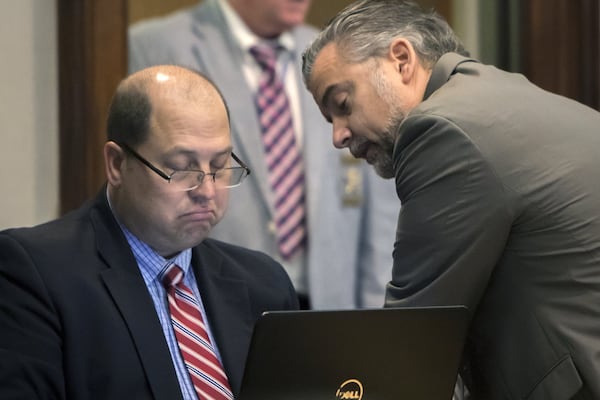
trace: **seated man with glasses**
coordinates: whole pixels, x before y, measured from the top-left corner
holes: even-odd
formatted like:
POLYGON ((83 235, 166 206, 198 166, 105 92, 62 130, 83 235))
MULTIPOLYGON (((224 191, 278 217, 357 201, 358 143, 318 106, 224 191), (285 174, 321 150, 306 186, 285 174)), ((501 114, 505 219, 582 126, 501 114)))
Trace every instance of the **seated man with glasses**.
POLYGON ((229 198, 229 189, 239 185, 251 171, 232 151, 228 110, 218 90, 204 75, 176 66, 156 66, 135 73, 121 82, 114 96, 108 115, 108 140, 104 146, 107 183, 94 200, 61 218, 33 228, 12 229, 0 232, 0 399, 233 399, 238 392, 254 323, 265 310, 298 309, 296 293, 282 266, 267 255, 207 238, 211 228, 223 218, 229 198))

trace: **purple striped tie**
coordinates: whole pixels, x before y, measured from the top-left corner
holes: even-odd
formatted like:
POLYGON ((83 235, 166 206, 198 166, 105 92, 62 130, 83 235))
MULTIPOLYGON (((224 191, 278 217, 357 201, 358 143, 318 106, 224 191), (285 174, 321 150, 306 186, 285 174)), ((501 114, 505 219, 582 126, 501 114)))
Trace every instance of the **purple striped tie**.
POLYGON ((289 259, 305 246, 306 240, 306 224, 303 163, 301 155, 297 146, 293 127, 291 111, 282 81, 276 76, 276 49, 270 46, 253 46, 250 51, 262 69, 256 101, 269 173, 269 181, 274 194, 275 206, 275 222, 277 230, 279 250, 283 259, 289 259))
POLYGON ((165 272, 161 279, 166 288, 172 324, 182 357, 187 368, 199 399, 206 400, 234 400, 227 378, 220 361, 216 355, 208 335, 200 310, 198 303, 193 293, 183 282, 183 270, 173 263, 165 272))

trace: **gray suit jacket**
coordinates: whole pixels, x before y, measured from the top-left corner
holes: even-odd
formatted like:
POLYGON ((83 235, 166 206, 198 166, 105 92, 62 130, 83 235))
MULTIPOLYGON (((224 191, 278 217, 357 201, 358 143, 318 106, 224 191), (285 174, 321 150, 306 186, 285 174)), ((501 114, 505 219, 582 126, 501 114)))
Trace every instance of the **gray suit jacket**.
POLYGON ((386 306, 416 306, 436 304, 465 304, 473 311, 465 358, 475 399, 524 399, 551 400, 600 398, 600 113, 573 101, 541 90, 520 75, 507 73, 449 52, 434 67, 423 102, 409 114, 401 126, 394 152, 397 192, 403 203, 398 225, 393 277, 388 289, 386 306))
MULTIPOLYGON (((308 258, 310 297, 314 308, 349 308, 359 306, 383 306, 385 285, 391 277, 392 253, 395 224, 400 206, 394 192, 393 182, 378 178, 367 164, 342 161, 342 153, 331 146, 331 128, 325 121, 309 93, 303 86, 299 89, 304 128, 303 151, 305 166, 309 233, 308 258), (345 180, 357 176, 362 176, 361 201, 359 206, 343 205, 345 180)), ((252 168, 252 174, 240 187, 232 189, 229 209, 226 216, 214 230, 212 236, 225 241, 260 250, 277 258, 277 247, 271 222, 274 214, 259 124, 256 116, 254 99, 240 68, 242 53, 227 30, 227 26, 216 0, 208 0, 192 8, 180 11, 166 17, 137 23, 129 32, 129 62, 131 72, 151 65, 173 63, 199 70, 209 76, 221 90, 230 108, 234 151, 252 168)), ((301 52, 317 32, 312 28, 303 25, 292 32, 297 45, 296 62, 292 66, 297 74, 297 82, 301 83, 301 52)))

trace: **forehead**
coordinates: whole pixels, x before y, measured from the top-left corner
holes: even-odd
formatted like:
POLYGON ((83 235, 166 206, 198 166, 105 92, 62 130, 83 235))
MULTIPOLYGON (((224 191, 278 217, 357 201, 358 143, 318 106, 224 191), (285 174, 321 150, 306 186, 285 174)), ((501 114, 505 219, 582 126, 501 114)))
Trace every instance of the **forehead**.
POLYGON ((178 101, 162 98, 154 104, 151 120, 151 135, 158 141, 189 143, 189 144, 202 142, 202 145, 208 147, 212 144, 221 146, 230 144, 230 132, 227 114, 224 104, 216 99, 204 101, 193 101, 189 99, 178 101))
POLYGON ((338 54, 338 46, 332 42, 322 48, 315 59, 309 81, 309 88, 313 94, 317 95, 322 93, 328 85, 336 81, 335 79, 341 70, 345 63, 338 54))
POLYGON ((315 60, 309 80, 308 87, 319 106, 324 107, 335 94, 349 91, 356 87, 357 83, 365 79, 366 75, 366 63, 350 63, 342 56, 338 46, 334 43, 329 43, 320 51, 315 60))

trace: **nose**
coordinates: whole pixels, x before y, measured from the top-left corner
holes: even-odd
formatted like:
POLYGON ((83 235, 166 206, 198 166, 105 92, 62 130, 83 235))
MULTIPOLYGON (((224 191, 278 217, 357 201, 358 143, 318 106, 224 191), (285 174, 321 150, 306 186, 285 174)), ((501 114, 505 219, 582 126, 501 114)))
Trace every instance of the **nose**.
POLYGON ((336 148, 340 149, 342 148, 349 147, 350 143, 351 136, 351 132, 346 125, 338 121, 334 120, 332 123, 333 135, 333 144, 336 148))
POLYGON ((216 192, 217 188, 212 176, 210 175, 205 175, 200 183, 197 187, 193 189, 189 192, 191 196, 200 199, 211 199, 215 197, 216 192))

